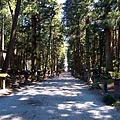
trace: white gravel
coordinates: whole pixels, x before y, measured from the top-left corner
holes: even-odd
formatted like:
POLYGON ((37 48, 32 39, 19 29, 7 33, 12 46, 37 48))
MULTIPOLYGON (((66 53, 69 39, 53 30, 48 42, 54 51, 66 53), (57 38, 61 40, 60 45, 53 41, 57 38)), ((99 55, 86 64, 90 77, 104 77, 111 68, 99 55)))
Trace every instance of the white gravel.
POLYGON ((72 78, 69 73, 61 73, 63 74, 58 77, 54 78, 35 85, 28 86, 21 88, 19 92, 14 92, 11 94, 4 97, 0 97, 0 120, 120 120, 120 112, 115 109, 114 107, 108 106, 101 102, 101 96, 93 93, 92 91, 88 90, 88 86, 85 85, 79 80, 72 78))

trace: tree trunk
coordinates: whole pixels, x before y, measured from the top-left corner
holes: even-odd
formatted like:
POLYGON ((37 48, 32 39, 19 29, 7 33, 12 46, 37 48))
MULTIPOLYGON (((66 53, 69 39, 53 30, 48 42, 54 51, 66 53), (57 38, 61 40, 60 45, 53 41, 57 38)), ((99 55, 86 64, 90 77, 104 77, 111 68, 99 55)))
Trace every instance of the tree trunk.
MULTIPOLYGON (((90 68, 90 52, 89 54, 90 50, 89 52, 90 47, 89 34, 89 27, 87 27, 86 30, 86 65, 88 66, 86 66, 89 72, 90 68)), ((87 16, 86 23, 87 26, 90 22, 89 19, 89 16, 87 16)))
POLYGON ((76 44, 76 54, 77 64, 76 62, 77 66, 76 65, 77 68, 77 72, 80 76, 80 70, 82 65, 81 60, 81 44, 80 35, 80 31, 79 27, 80 29, 79 22, 79 18, 77 21, 77 29, 76 34, 77 38, 75 39, 77 39, 76 44))
POLYGON ((33 47, 32 54, 32 71, 36 70, 37 59, 36 46, 36 19, 34 15, 32 15, 32 49, 33 47))
POLYGON ((118 67, 118 73, 120 70, 120 27, 119 25, 118 36, 118 56, 117 56, 119 60, 118 67))
POLYGON ((2 35, 1 42, 1 50, 4 51, 4 15, 2 18, 2 34, 1 37, 2 35))
POLYGON ((3 73, 6 72, 9 65, 10 60, 13 52, 14 51, 15 37, 17 25, 18 17, 20 11, 21 1, 22 0, 17 0, 16 9, 15 10, 15 14, 13 20, 11 32, 9 46, 8 44, 8 48, 5 60, 3 66, 2 71, 3 73))
MULTIPOLYGON (((90 80, 90 42, 89 38, 90 40, 89 35, 90 34, 89 31, 90 33, 89 26, 86 28, 86 65, 87 71, 86 72, 87 76, 86 74, 87 80, 86 78, 87 82, 88 84, 90 80)), ((90 21, 89 18, 89 16, 87 16, 86 23, 86 25, 89 25, 90 21)))
MULTIPOLYGON (((106 44, 106 72, 113 70, 113 67, 112 58, 113 60, 112 55, 112 30, 108 27, 105 28, 106 44)), ((110 5, 106 7, 105 10, 105 18, 107 18, 108 13, 111 11, 110 5)))
MULTIPOLYGON (((51 62, 50 66, 51 68, 51 76, 54 76, 53 71, 55 71, 55 42, 54 38, 55 39, 53 34, 53 38, 51 42, 52 46, 51 47, 51 62)), ((55 32, 55 31, 54 30, 54 32, 55 32)))
POLYGON ((105 29, 106 39, 106 71, 110 71, 113 70, 112 56, 112 35, 110 34, 112 34, 110 29, 108 28, 105 29))
POLYGON ((53 16, 50 21, 49 31, 50 29, 49 36, 49 42, 47 48, 46 58, 45 63, 44 74, 44 78, 47 70, 48 64, 49 63, 50 65, 50 60, 51 48, 51 44, 52 30, 52 22, 53 16))
MULTIPOLYGON (((101 66, 102 68, 102 64, 104 59, 104 47, 105 49, 104 44, 104 33, 103 33, 99 36, 101 36, 100 39, 100 44, 99 42, 100 50, 100 59, 99 70, 103 70, 102 69, 101 66)), ((101 73, 102 71, 99 72, 101 73)))

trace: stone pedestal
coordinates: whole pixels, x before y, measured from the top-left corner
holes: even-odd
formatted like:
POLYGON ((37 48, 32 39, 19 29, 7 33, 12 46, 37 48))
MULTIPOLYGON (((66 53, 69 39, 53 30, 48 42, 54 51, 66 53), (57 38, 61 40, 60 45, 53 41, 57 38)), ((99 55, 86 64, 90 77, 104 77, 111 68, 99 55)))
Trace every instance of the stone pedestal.
POLYGON ((1 77, 0 78, 0 87, 1 89, 5 89, 5 78, 1 77))
POLYGON ((117 98, 120 99, 120 79, 115 79, 114 82, 114 93, 117 98))
POLYGON ((0 87, 1 89, 5 89, 5 83, 6 77, 9 75, 6 73, 0 73, 0 87))

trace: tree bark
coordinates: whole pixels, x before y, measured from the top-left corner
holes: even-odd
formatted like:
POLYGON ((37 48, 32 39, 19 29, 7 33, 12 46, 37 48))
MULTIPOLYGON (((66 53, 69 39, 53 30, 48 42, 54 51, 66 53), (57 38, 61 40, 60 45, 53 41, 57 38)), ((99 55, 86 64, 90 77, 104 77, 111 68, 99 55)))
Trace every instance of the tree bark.
MULTIPOLYGON (((118 56, 117 56, 120 62, 120 27, 119 25, 118 36, 118 56)), ((120 70, 120 63, 119 61, 118 68, 118 73, 120 70)))
POLYGON ((110 34, 112 34, 110 29, 108 28, 105 29, 106 37, 106 71, 110 71, 113 70, 112 56, 112 35, 110 34))
POLYGON ((14 50, 15 39, 17 24, 18 18, 20 10, 21 2, 21 0, 17 0, 16 9, 15 10, 15 14, 13 20, 11 32, 9 46, 8 44, 8 48, 5 60, 3 66, 2 71, 3 73, 6 72, 9 65, 10 60, 13 52, 14 50))
MULTIPOLYGON (((113 70, 112 56, 112 30, 108 27, 110 26, 106 26, 105 30, 106 42, 106 72, 113 70)), ((106 7, 105 10, 105 18, 107 18, 108 13, 111 11, 110 5, 106 7)))
MULTIPOLYGON (((120 70, 120 25, 119 23, 118 36, 118 56, 117 56, 119 61, 118 66, 118 73, 120 70)), ((120 4, 118 5, 119 11, 120 13, 120 4)))
POLYGON ((32 71, 36 70, 37 59, 36 46, 36 19, 34 15, 32 15, 32 49, 33 47, 32 54, 32 71))
MULTIPOLYGON (((90 46, 89 35, 89 27, 87 27, 86 30, 86 66, 89 72, 90 68, 90 52, 89 54, 90 50, 90 46)), ((87 16, 86 21, 86 25, 88 25, 90 23, 89 18, 89 16, 87 16)))
POLYGON ((2 29, 1 42, 1 50, 4 51, 4 15, 2 18, 2 29))

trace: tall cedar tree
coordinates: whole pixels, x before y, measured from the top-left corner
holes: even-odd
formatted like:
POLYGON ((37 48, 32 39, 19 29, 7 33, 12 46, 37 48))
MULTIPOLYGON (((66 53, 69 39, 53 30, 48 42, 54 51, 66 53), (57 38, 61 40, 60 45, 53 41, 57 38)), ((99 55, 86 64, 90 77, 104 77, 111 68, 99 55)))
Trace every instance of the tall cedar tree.
POLYGON ((5 73, 6 72, 9 65, 10 60, 13 52, 14 51, 15 39, 17 25, 19 13, 20 12, 21 0, 17 0, 15 12, 13 19, 11 32, 9 46, 8 44, 8 48, 5 60, 2 68, 2 72, 5 73))

